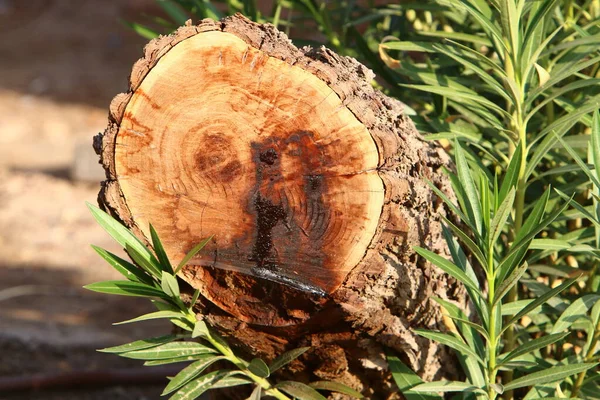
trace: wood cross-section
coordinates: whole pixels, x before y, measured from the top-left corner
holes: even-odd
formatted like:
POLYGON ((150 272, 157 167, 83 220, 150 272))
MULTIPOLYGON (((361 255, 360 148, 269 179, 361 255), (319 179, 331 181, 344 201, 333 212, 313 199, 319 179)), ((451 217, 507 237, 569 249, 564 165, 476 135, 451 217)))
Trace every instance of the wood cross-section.
POLYGON ((200 33, 177 44, 161 58, 135 91, 125 110, 116 140, 115 165, 117 179, 132 216, 138 227, 149 237, 148 224, 152 223, 162 238, 168 255, 176 262, 205 237, 214 234, 214 241, 191 263, 268 277, 278 277, 285 283, 326 293, 333 292, 363 257, 376 232, 384 200, 384 185, 378 173, 379 153, 371 135, 327 84, 302 68, 288 64, 249 45, 233 34, 219 31, 200 33))

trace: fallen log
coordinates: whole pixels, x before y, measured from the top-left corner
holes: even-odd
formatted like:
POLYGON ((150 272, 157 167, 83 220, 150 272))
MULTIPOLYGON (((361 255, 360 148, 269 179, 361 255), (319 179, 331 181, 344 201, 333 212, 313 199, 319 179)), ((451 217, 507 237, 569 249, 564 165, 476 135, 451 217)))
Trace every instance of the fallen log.
POLYGON ((427 185, 427 180, 449 194, 449 183, 441 171, 450 161, 441 147, 424 141, 404 114, 402 104, 371 88, 372 72, 352 58, 340 56, 328 49, 297 48, 271 25, 258 25, 238 15, 219 21, 205 20, 149 42, 132 71, 129 90, 112 101, 108 128, 94 142, 108 176, 98 197, 101 205, 147 241, 151 222, 161 237, 168 254, 176 263, 201 239, 215 235, 209 245, 183 269, 179 277, 202 293, 196 306, 199 313, 242 352, 270 359, 286 350, 308 345, 313 348, 282 372, 300 380, 323 379, 342 381, 372 398, 386 398, 395 390, 384 359, 386 347, 392 350, 425 379, 457 374, 451 354, 443 347, 416 336, 410 328, 421 327, 443 329, 442 314, 431 298, 436 296, 465 305, 464 289, 455 281, 419 257, 411 248, 417 244, 447 256, 439 216, 448 212, 427 185))

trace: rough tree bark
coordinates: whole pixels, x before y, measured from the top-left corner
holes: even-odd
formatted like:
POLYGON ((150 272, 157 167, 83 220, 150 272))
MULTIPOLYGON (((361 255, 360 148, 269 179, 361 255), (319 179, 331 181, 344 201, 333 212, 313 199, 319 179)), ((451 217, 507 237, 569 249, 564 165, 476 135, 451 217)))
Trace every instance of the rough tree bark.
POLYGON ((391 348, 426 379, 456 374, 453 358, 443 347, 417 337, 411 327, 443 328, 442 315, 431 299, 432 295, 465 304, 464 291, 455 281, 416 256, 411 246, 420 245, 446 255, 439 215, 447 212, 425 183, 427 179, 448 193, 450 187, 441 170, 450 161, 441 148, 423 140, 403 112, 402 104, 371 88, 372 72, 352 58, 342 57, 327 49, 297 48, 271 25, 258 25, 238 15, 216 22, 207 19, 194 26, 189 23, 171 35, 155 39, 146 46, 143 57, 133 67, 128 92, 116 96, 110 106, 109 128, 95 139, 95 147, 108 174, 99 197, 100 204, 142 237, 149 238, 149 222, 157 229, 171 258, 176 262, 200 240, 212 234, 215 238, 181 273, 179 277, 202 292, 197 311, 242 351, 270 359, 288 349, 312 345, 312 349, 282 372, 297 379, 335 379, 363 391, 368 398, 387 398, 394 389, 385 363, 384 348, 391 348))

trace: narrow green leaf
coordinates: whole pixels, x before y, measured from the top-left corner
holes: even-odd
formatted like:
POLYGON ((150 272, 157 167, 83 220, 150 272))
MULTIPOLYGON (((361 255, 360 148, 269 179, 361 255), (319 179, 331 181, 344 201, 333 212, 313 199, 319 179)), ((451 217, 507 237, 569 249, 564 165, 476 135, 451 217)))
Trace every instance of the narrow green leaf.
POLYGON ((573 247, 572 243, 566 240, 556 239, 533 239, 529 245, 529 249, 534 250, 548 250, 557 251, 569 249, 573 247))
POLYGON ((547 50, 548 53, 554 53, 561 50, 566 49, 572 49, 578 47, 584 47, 581 45, 589 45, 591 44, 597 46, 598 43, 600 43, 600 34, 594 34, 596 35, 591 35, 583 37, 568 41, 564 41, 555 45, 550 49, 547 50))
POLYGON ((514 0, 499 0, 501 20, 504 36, 510 39, 510 52, 514 60, 520 49, 519 42, 519 23, 520 19, 517 13, 516 5, 514 0))
POLYGON ((258 8, 255 0, 241 0, 244 5, 244 15, 245 15, 252 19, 253 21, 258 22, 258 8))
POLYGON ((588 168, 586 163, 582 160, 574 149, 570 146, 560 137, 556 136, 557 139, 567 151, 578 165, 579 165, 581 169, 587 176, 596 187, 600 187, 600 181, 594 173, 588 168))
POLYGON ((488 237, 489 235, 491 222, 492 208, 491 201, 492 203, 492 193, 490 187, 490 182, 485 174, 479 174, 479 182, 480 204, 482 215, 483 228, 483 232, 488 232, 488 237))
MULTIPOLYGON (((531 398, 527 400, 563 400, 566 398, 564 397, 546 397, 540 398, 542 397, 539 397, 535 398, 531 398)), ((582 400, 581 398, 577 397, 569 397, 570 400, 582 400)))
POLYGON ((196 245, 196 246, 191 249, 181 261, 178 265, 175 271, 175 276, 191 259, 191 258, 195 256, 213 237, 214 236, 210 236, 196 245))
MULTIPOLYGON (((443 54, 461 64, 467 69, 469 69, 475 73, 481 79, 497 94, 501 96, 508 101, 512 101, 511 97, 506 92, 502 86, 490 73, 469 60, 466 56, 470 55, 476 57, 478 61, 483 55, 467 48, 461 52, 454 50, 452 52, 451 47, 438 45, 433 45, 433 49, 438 51, 439 53, 443 54)), ((491 63, 494 69, 501 69, 495 64, 491 63)), ((460 44, 456 44, 458 48, 460 44)), ((487 62, 489 59, 485 58, 487 62)))
POLYGON ((477 228, 477 232, 482 236, 482 218, 481 211, 478 200, 479 199, 479 195, 474 183, 473 177, 466 160, 461 144, 456 141, 454 146, 455 152, 455 158, 458 176, 463 187, 467 197, 465 200, 469 206, 469 210, 467 210, 467 214, 472 218, 474 224, 477 228))
POLYGON ((316 382, 312 382, 309 386, 317 390, 323 390, 335 392, 347 395, 356 398, 360 399, 364 398, 361 393, 353 389, 348 386, 341 383, 330 381, 317 381, 316 382))
POLYGON ((528 265, 525 261, 522 265, 514 269, 512 273, 506 279, 502 281, 495 294, 493 304, 494 305, 498 304, 514 285, 518 283, 523 274, 527 271, 528 265))
POLYGON ((545 398, 553 396, 556 392, 557 386, 553 383, 547 383, 543 384, 537 384, 532 386, 523 398, 523 400, 531 400, 532 398, 536 398, 540 397, 545 398))
POLYGON ((509 192, 511 188, 516 188, 517 185, 522 156, 522 145, 520 142, 512 157, 506 170, 499 193, 499 203, 503 202, 509 192))
POLYGON ((537 6, 534 13, 530 14, 530 18, 528 18, 525 33, 523 36, 523 43, 527 43, 532 40, 537 30, 544 25, 544 20, 554 7, 557 0, 545 0, 538 2, 533 6, 537 6))
POLYGON ((291 350, 284 353, 271 362, 268 367, 271 373, 276 371, 286 365, 300 356, 310 349, 310 347, 302 347, 295 349, 291 350))
POLYGON ((86 203, 93 216, 102 228, 116 241, 125 249, 130 248, 132 252, 138 255, 149 267, 151 273, 156 276, 160 276, 160 269, 158 261, 140 240, 136 237, 126 228, 112 217, 97 207, 89 203, 86 203))
POLYGON ((478 354, 461 340, 454 336, 445 333, 426 330, 420 329, 415 329, 414 332, 420 336, 430 339, 450 347, 458 352, 463 355, 467 356, 471 356, 483 365, 485 364, 478 354))
POLYGON ((244 376, 235 376, 237 375, 244 374, 240 371, 229 371, 224 377, 220 379, 212 385, 211 389, 224 388, 243 385, 249 384, 253 384, 254 381, 244 376))
MULTIPOLYGON (((510 316, 515 315, 522 310, 528 305, 532 303, 534 300, 529 299, 525 300, 518 300, 513 302, 502 304, 501 311, 502 316, 510 316)), ((538 306, 529 313, 533 314, 537 314, 541 312, 544 307, 546 308, 545 312, 550 310, 550 306, 538 306)))
POLYGON ((529 368, 536 367, 539 365, 537 362, 518 360, 513 360, 507 362, 500 365, 498 365, 498 370, 503 371, 513 371, 514 369, 521 368, 529 368))
POLYGON ((266 378, 270 376, 271 372, 268 367, 266 363, 262 360, 258 358, 255 358, 251 360, 251 361, 248 365, 248 370, 254 374, 262 378, 266 378))
POLYGON ((155 251, 163 271, 165 271, 171 274, 173 273, 173 269, 165 250, 161 242, 157 233, 151 223, 149 226, 153 245, 155 251))
POLYGON ((491 47, 492 43, 486 37, 474 34, 470 34, 459 32, 433 31, 419 31, 415 33, 417 33, 420 35, 432 37, 436 37, 444 39, 450 39, 455 41, 459 41, 482 45, 484 46, 491 47))
POLYGON ((514 316, 510 320, 502 330, 501 334, 510 326, 516 322, 521 318, 526 315, 532 310, 546 302, 569 287, 579 279, 579 275, 578 277, 567 280, 560 285, 555 288, 548 291, 532 301, 528 304, 520 311, 514 316))
MULTIPOLYGON (((482 358, 486 353, 483 342, 478 333, 487 338, 488 334, 482 327, 470 321, 466 315, 459 307, 454 304, 438 298, 434 297, 433 300, 440 304, 449 317, 453 319, 463 338, 466 344, 476 352, 482 358)), ((485 386, 486 382, 485 378, 482 372, 482 367, 476 359, 470 356, 464 356, 459 353, 458 358, 467 377, 473 385, 481 387, 485 386)))
POLYGON ((461 100, 473 105, 479 105, 491 111, 496 112, 499 116, 504 117, 511 118, 504 109, 482 96, 474 93, 458 91, 449 87, 441 86, 434 86, 410 84, 402 84, 401 86, 422 91, 439 95, 449 97, 455 100, 461 100))
POLYGON ((173 342, 160 345, 159 346, 146 349, 132 351, 120 354, 122 357, 145 360, 157 360, 188 356, 211 353, 217 353, 214 349, 198 343, 192 342, 173 342))
POLYGON ((507 354, 500 356, 500 361, 499 365, 504 365, 509 361, 521 356, 528 354, 532 352, 550 345, 565 338, 570 333, 562 333, 546 335, 536 339, 532 340, 520 345, 514 350, 507 354))
POLYGON ((593 114, 592 125, 591 144, 592 148, 593 162, 597 176, 600 180, 600 113, 597 109, 593 114))
POLYGON ((498 279, 502 279, 509 273, 511 273, 515 265, 519 263, 527 250, 529 245, 535 236, 549 225, 566 209, 569 203, 565 202, 562 206, 536 225, 529 226, 526 221, 518 235, 515 243, 511 246, 509 251, 498 267, 501 272, 498 279))
POLYGON ((189 18, 189 17, 179 5, 175 2, 171 0, 155 0, 158 4, 176 24, 180 25, 184 25, 189 18))
POLYGON ((465 382, 455 381, 437 381, 435 382, 423 383, 412 388, 411 391, 416 392, 477 392, 484 393, 482 389, 470 384, 465 382))
MULTIPOLYGON (((512 210, 514 202, 516 190, 513 186, 508 192, 495 214, 491 223, 490 228, 489 239, 488 244, 488 248, 493 248, 496 241, 504 228, 512 210)), ((508 1, 513 1, 511 0, 505 0, 508 1)))
MULTIPOLYGON (((453 262, 461 269, 475 282, 477 281, 477 277, 465 253, 446 225, 442 225, 442 231, 452 258, 453 262)), ((468 287, 466 287, 469 296, 477 312, 478 317, 487 324, 488 313, 484 310, 487 306, 487 300, 479 297, 475 291, 468 287)), ((449 308, 445 305, 446 308, 449 308)))
POLYGON ((504 393, 504 387, 502 384, 498 383, 494 383, 490 385, 495 392, 500 395, 504 393))
POLYGON ((155 366, 171 364, 184 362, 189 363, 189 362, 203 359, 206 356, 215 356, 212 354, 197 354, 199 355, 186 356, 176 357, 157 360, 152 360, 144 361, 144 366, 155 366))
POLYGON ((454 224, 448 219, 442 215, 442 218, 446 224, 454 234, 472 253, 476 257, 478 262, 483 266, 487 266, 487 259, 485 255, 481 251, 479 247, 465 232, 454 224))
POLYGON ((591 314, 590 315, 592 323, 592 324, 597 325, 600 321, 600 302, 597 302, 592 308, 591 314))
POLYGON ((449 107, 453 108, 464 118, 483 129, 493 128, 497 131, 497 135, 504 138, 509 138, 505 133, 505 128, 497 117, 485 107, 479 104, 467 102, 462 99, 454 99, 449 97, 446 98, 449 107))
POLYGON ((92 245, 91 247, 106 261, 114 268, 126 278, 132 281, 153 285, 154 282, 151 276, 147 274, 143 270, 127 261, 119 257, 114 254, 96 246, 92 245))
POLYGON ((96 351, 107 353, 122 353, 130 351, 140 350, 158 346, 159 345, 171 342, 182 337, 181 335, 165 335, 156 337, 140 340, 117 346, 101 349, 96 351))
POLYGON ((166 311, 157 311, 140 316, 132 319, 119 322, 112 324, 115 325, 119 325, 147 320, 162 319, 168 318, 169 319, 175 318, 176 319, 185 318, 185 315, 180 312, 166 311))
POLYGON ((185 318, 171 318, 173 319, 168 320, 173 324, 180 328, 181 328, 186 331, 191 332, 193 331, 193 326, 192 322, 185 318))
POLYGON ((504 54, 504 50, 507 50, 503 40, 501 32, 497 25, 495 25, 492 19, 484 15, 481 11, 468 1, 461 1, 457 3, 462 6, 482 27, 486 32, 491 41, 493 42, 498 54, 504 54))
POLYGON ((161 394, 163 396, 172 392, 178 389, 198 376, 208 367, 217 361, 224 359, 226 357, 211 355, 213 354, 207 354, 200 360, 196 361, 185 368, 172 378, 161 394))
POLYGON ((219 20, 224 16, 210 0, 193 0, 195 5, 196 5, 199 11, 194 14, 200 13, 201 18, 209 18, 217 21, 219 20))
POLYGON ((214 387, 217 383, 217 382, 225 377, 229 371, 220 370, 218 371, 214 371, 193 380, 182 387, 172 396, 171 395, 170 400, 193 400, 198 398, 201 394, 214 387))
POLYGON ((532 373, 516 379, 505 385, 505 390, 512 390, 523 387, 557 381, 578 373, 585 371, 598 365, 598 363, 584 363, 580 364, 576 364, 566 365, 548 368, 548 369, 532 373))
POLYGON ((591 214, 586 208, 582 206, 577 202, 573 200, 573 196, 568 196, 560 190, 556 189, 555 190, 560 197, 573 206, 576 210, 580 212, 582 216, 588 219, 596 225, 600 224, 598 218, 591 214))
MULTIPOLYGON (((528 92, 526 100, 527 103, 531 103, 540 95, 564 79, 573 76, 578 72, 600 62, 600 55, 592 58, 585 58, 585 60, 574 63, 565 63, 565 65, 558 68, 553 69, 551 77, 545 84, 528 92)), ((593 111, 591 110, 587 112, 593 111)))
POLYGON ((600 106, 599 101, 600 97, 595 97, 586 102, 585 104, 564 116, 557 119, 540 132, 530 146, 532 146, 538 142, 535 141, 543 139, 540 143, 536 145, 525 172, 525 178, 529 178, 536 168, 541 160, 551 154, 549 150, 558 142, 557 138, 563 136, 580 120, 587 114, 600 106))
POLYGON ((467 325, 472 328, 479 333, 484 337, 489 340, 489 336, 487 332, 484 328, 484 327, 478 324, 467 319, 462 318, 455 316, 449 315, 449 317, 453 319, 455 321, 467 325))
POLYGON ((150 274, 159 279, 161 275, 160 266, 156 266, 152 265, 152 262, 147 259, 144 254, 139 253, 132 247, 128 244, 126 244, 125 249, 127 253, 130 257, 137 265, 150 274))
POLYGON ((161 283, 161 287, 164 292, 169 296, 175 299, 180 300, 180 292, 178 283, 176 277, 165 271, 162 271, 161 283))
MULTIPOLYGON (((529 121, 537 113, 544 107, 548 104, 552 102, 557 98, 563 96, 563 95, 572 91, 579 91, 584 88, 600 84, 600 78, 595 78, 593 79, 587 79, 574 81, 567 84, 561 87, 557 88, 550 93, 547 94, 545 98, 541 101, 527 114, 526 121, 529 121)), ((589 135, 586 135, 582 137, 589 140, 589 135)))
POLYGON ((600 298, 600 294, 587 294, 578 298, 566 308, 554 325, 552 329, 551 333, 561 332, 567 329, 578 319, 584 316, 587 312, 600 298))
POLYGON ((200 337, 205 338, 209 338, 210 334, 207 324, 203 321, 197 321, 195 324, 194 329, 192 334, 192 338, 200 337))
POLYGON ((597 389, 598 387, 599 386, 595 383, 598 381, 600 381, 600 373, 592 373, 591 376, 585 379, 582 386, 584 387, 589 384, 593 384, 593 388, 597 389))
POLYGON ((313 388, 305 384, 299 382, 289 381, 283 381, 274 386, 284 392, 299 399, 306 400, 326 400, 326 398, 320 394, 313 388))
POLYGON ((200 290, 198 289, 197 288, 194 292, 194 293, 190 302, 190 306, 189 309, 192 310, 196 303, 200 295, 200 290))
POLYGON ((474 282, 472 280, 464 271, 446 259, 430 251, 423 248, 417 247, 413 247, 414 251, 432 263, 436 266, 444 271, 470 288, 481 296, 478 285, 474 282))
POLYGON ((121 21, 123 23, 130 28, 139 35, 144 38, 150 40, 155 38, 159 36, 161 34, 160 33, 153 30, 146 26, 137 23, 125 21, 121 21))
POLYGON ((431 182, 427 181, 428 184, 438 197, 440 197, 445 204, 450 208, 452 212, 460 218, 471 230, 475 235, 479 235, 479 234, 475 226, 471 222, 469 218, 458 208, 456 206, 448 197, 431 182))
POLYGON ((387 357, 388 364, 394 380, 403 396, 408 400, 442 400, 443 398, 435 392, 430 393, 412 392, 411 389, 416 386, 422 384, 423 382, 419 376, 403 363, 402 363, 398 357, 388 354, 387 357))
POLYGON ((380 44, 381 47, 388 50, 411 51, 423 52, 432 53, 436 53, 436 51, 433 47, 433 44, 429 42, 400 41, 399 41, 392 41, 388 42, 384 42, 380 44))
POLYGON ((450 302, 437 297, 433 297, 431 298, 444 309, 448 316, 458 323, 458 327, 467 344, 473 348, 481 357, 485 352, 483 343, 474 332, 479 332, 483 337, 488 338, 488 334, 482 326, 470 321, 465 312, 456 305, 450 302))
POLYGON ((117 281, 105 281, 103 282, 93 283, 83 287, 89 290, 102 293, 120 295, 142 297, 152 297, 165 298, 166 296, 162 291, 151 286, 139 282, 117 281))
POLYGON ((246 400, 260 400, 262 397, 262 387, 258 385, 257 384, 251 394, 246 400))
POLYGON ((175 305, 170 302, 166 302, 158 300, 156 300, 150 299, 151 303, 160 311, 169 311, 180 312, 181 308, 180 307, 175 305))

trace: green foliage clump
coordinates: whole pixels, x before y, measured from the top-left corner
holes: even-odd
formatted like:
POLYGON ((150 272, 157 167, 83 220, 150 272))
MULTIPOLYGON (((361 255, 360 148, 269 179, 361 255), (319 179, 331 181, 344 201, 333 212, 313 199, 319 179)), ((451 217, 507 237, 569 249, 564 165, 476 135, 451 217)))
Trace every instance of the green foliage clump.
POLYGON ((310 400, 326 400, 317 390, 340 392, 361 399, 361 394, 341 383, 325 381, 314 382, 309 385, 293 381, 282 381, 272 385, 268 379, 271 374, 297 358, 310 348, 304 347, 286 352, 268 364, 260 358, 254 358, 249 362, 237 356, 225 340, 215 332, 202 320, 197 318, 193 308, 200 295, 199 289, 195 291, 188 304, 183 301, 176 275, 198 251, 202 249, 211 238, 205 240, 193 248, 175 269, 171 264, 155 230, 150 226, 154 253, 127 229, 105 212, 92 205, 88 205, 95 219, 128 253, 135 265, 103 249, 93 246, 97 253, 128 280, 122 281, 109 281, 94 283, 84 287, 100 293, 148 298, 158 310, 117 324, 123 324, 155 319, 166 319, 180 329, 180 333, 144 339, 99 351, 116 354, 122 357, 144 361, 144 365, 152 366, 176 363, 190 363, 171 379, 161 395, 169 395, 172 400, 196 399, 208 390, 244 385, 255 385, 250 400, 268 396, 283 400, 294 398, 310 400), (206 370, 215 365, 229 364, 229 368, 206 370))
POLYGON ((554 397, 600 398, 597 367, 600 354, 597 344, 600 333, 600 298, 597 268, 600 243, 598 196, 600 125, 600 79, 600 10, 598 2, 500 0, 491 2, 474 0, 442 0, 431 3, 428 11, 412 10, 413 30, 401 40, 389 40, 379 45, 384 63, 393 69, 402 86, 425 94, 410 105, 419 113, 412 118, 429 140, 454 141, 453 150, 457 171, 448 173, 459 204, 455 205, 434 188, 462 223, 460 228, 446 219, 446 239, 453 257, 451 262, 425 249, 415 249, 419 254, 465 284, 477 314, 472 320, 451 304, 439 303, 456 325, 447 333, 417 332, 456 350, 466 373, 466 382, 438 382, 418 384, 403 393, 458 392, 493 399, 500 395, 508 399, 516 395, 526 399, 554 397), (472 266, 485 272, 485 282, 479 282, 472 266), (579 155, 588 149, 587 164, 579 155))

